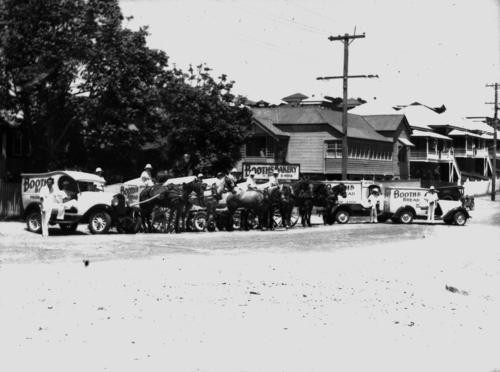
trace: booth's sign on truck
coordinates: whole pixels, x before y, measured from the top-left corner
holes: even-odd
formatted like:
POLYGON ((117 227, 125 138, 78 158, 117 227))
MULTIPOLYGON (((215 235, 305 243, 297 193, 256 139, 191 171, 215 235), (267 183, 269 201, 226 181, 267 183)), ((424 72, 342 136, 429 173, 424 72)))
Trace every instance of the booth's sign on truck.
POLYGON ((255 177, 257 180, 261 180, 268 179, 272 175, 274 170, 278 170, 278 180, 298 180, 300 175, 300 164, 291 164, 269 163, 243 163, 243 167, 242 172, 244 178, 247 178, 252 171, 255 172, 255 177))

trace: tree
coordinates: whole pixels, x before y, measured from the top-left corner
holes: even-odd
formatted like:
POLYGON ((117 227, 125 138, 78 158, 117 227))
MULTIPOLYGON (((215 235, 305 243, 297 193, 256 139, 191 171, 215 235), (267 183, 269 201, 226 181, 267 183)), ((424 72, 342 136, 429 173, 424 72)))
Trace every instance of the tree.
POLYGON ((177 68, 168 68, 168 58, 164 52, 149 48, 146 43, 147 27, 134 31, 123 28, 123 17, 117 0, 3 0, 0 4, 0 109, 4 116, 20 121, 23 132, 30 141, 33 149, 31 159, 25 170, 37 171, 74 166, 89 168, 97 165, 105 167, 109 171, 130 177, 137 172, 144 144, 165 138, 168 145, 158 166, 172 166, 176 157, 184 152, 192 153, 201 170, 208 171, 227 169, 240 157, 239 150, 250 121, 250 113, 240 106, 241 99, 230 93, 233 85, 224 75, 216 80, 210 76, 206 67, 200 65, 196 73, 192 68, 186 73, 177 68))
POLYGON ((204 65, 199 65, 196 69, 190 68, 186 74, 176 69, 170 81, 161 91, 163 103, 169 119, 167 127, 169 140, 167 149, 170 159, 178 159, 179 155, 186 153, 193 154, 198 170, 204 173, 214 174, 219 171, 226 171, 233 166, 235 162, 241 158, 240 150, 251 123, 251 112, 243 106, 244 98, 235 96, 231 92, 234 82, 228 80, 226 75, 222 75, 216 80, 209 73, 210 69, 204 65))

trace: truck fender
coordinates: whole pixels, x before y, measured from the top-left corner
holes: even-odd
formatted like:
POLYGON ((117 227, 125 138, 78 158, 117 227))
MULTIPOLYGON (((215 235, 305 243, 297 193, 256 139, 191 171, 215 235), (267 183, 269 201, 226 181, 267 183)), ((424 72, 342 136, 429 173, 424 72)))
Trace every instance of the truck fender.
POLYGON ((98 210, 103 210, 109 213, 111 217, 112 215, 113 217, 113 209, 111 206, 104 204, 98 204, 93 206, 83 215, 83 216, 80 221, 80 223, 87 223, 89 218, 90 214, 98 210))
POLYGON ((24 211, 23 214, 23 219, 27 219, 26 218, 30 212, 36 211, 40 212, 40 204, 37 202, 31 202, 24 211))
POLYGON ((467 210, 463 207, 457 207, 450 210, 442 217, 444 221, 446 219, 451 219, 456 212, 458 211, 463 212, 467 219, 471 218, 471 217, 467 210))

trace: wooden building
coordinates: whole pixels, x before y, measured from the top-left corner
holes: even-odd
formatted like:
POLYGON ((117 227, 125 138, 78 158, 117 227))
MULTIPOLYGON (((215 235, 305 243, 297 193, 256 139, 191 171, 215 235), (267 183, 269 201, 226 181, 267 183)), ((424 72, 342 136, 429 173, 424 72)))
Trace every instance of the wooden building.
MULTIPOLYGON (((301 174, 324 179, 339 179, 341 175, 342 147, 342 113, 320 106, 303 106, 294 102, 292 104, 275 107, 257 108, 252 108, 253 116, 253 123, 252 134, 242 149, 242 159, 240 163, 280 163, 299 164, 301 174)), ((399 169, 408 165, 400 165, 394 150, 394 136, 386 136, 379 133, 361 116, 348 114, 348 174, 350 179, 375 178, 392 178, 401 173, 399 169)))

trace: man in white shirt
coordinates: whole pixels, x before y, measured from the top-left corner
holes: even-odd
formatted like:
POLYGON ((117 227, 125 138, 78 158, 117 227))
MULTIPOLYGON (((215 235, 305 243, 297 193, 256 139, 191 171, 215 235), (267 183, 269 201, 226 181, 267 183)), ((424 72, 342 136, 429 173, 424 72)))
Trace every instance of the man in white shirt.
POLYGON ((382 196, 380 196, 378 188, 374 188, 368 198, 368 203, 370 206, 370 223, 378 223, 378 210, 381 208, 382 204, 382 196))
MULTIPOLYGON (((94 182, 95 189, 100 191, 104 191, 104 184, 103 184, 99 182, 94 182)), ((101 167, 97 167, 95 171, 95 174, 99 177, 104 178, 103 175, 103 171, 101 167)))
POLYGON ((277 176, 278 178, 279 172, 276 168, 275 170, 274 168, 272 176, 269 179, 268 183, 268 187, 272 188, 273 187, 277 187, 279 186, 279 182, 277 176))
POLYGON ((140 176, 141 181, 143 182, 144 186, 154 186, 154 181, 153 183, 151 172, 152 168, 151 164, 147 164, 144 169, 140 176))
POLYGON ((49 237, 48 228, 50 217, 51 219, 52 210, 55 209, 59 211, 64 209, 62 202, 63 197, 62 193, 57 190, 54 186, 54 180, 51 176, 47 180, 46 186, 43 186, 40 191, 41 217, 42 237, 49 237))
POLYGON ((251 171, 248 178, 246 180, 245 185, 247 190, 256 190, 258 189, 257 184, 255 180, 255 172, 253 171, 251 171))
POLYGON ((424 195, 424 199, 427 203, 428 204, 428 208, 427 221, 433 223, 434 221, 435 215, 435 211, 439 198, 437 194, 436 190, 434 186, 430 186, 429 191, 424 195))

